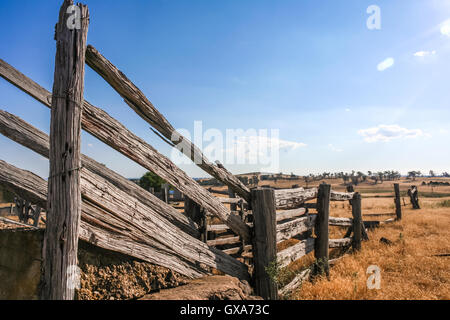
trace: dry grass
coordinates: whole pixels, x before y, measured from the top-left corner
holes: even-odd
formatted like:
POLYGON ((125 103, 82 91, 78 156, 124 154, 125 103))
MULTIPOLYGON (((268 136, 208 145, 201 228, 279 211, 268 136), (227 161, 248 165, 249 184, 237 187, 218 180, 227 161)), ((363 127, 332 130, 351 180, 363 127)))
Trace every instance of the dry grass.
MULTIPOLYGON (((450 186, 421 186, 422 181, 450 181, 450 179, 434 178, 421 178, 414 182, 407 180, 398 181, 403 195, 412 184, 419 186, 420 210, 412 210, 408 197, 404 197, 403 216, 402 221, 382 226, 369 232, 370 241, 364 242, 360 252, 350 252, 330 268, 330 278, 317 278, 314 283, 306 282, 295 292, 291 295, 290 299, 311 299, 315 300, 326 299, 375 299, 398 300, 421 299, 450 299, 450 257, 437 255, 450 254, 450 186), (366 271, 369 265, 377 265, 381 270, 381 286, 379 290, 367 288, 366 282, 368 278, 366 271), (379 242, 382 237, 389 239, 394 243, 389 245, 379 242)), ((394 213, 393 182, 388 181, 375 185, 371 183, 360 184, 355 189, 363 195, 362 205, 363 214, 378 213, 394 213)), ((314 261, 314 255, 310 254, 288 265, 284 283, 289 282, 298 271, 311 266, 314 261)), ((330 215, 337 217, 351 217, 351 207, 348 202, 332 202, 330 215)), ((330 227, 330 238, 340 238, 346 233, 346 228, 330 227)), ((290 188, 292 184, 306 185, 302 180, 297 181, 280 181, 274 186, 280 188, 290 188)), ((346 190, 341 180, 326 180, 332 185, 333 189, 339 191, 346 190)), ((291 239, 276 246, 279 251, 295 244, 299 240, 291 239)), ((364 215, 363 220, 386 220, 390 216, 372 217, 364 215)), ((334 250, 329 253, 331 258, 341 255, 341 251, 334 250)), ((323 181, 309 183, 309 187, 316 186, 323 181)))
MULTIPOLYGON (((314 283, 306 282, 292 295, 291 299, 400 299, 450 299, 450 256, 435 256, 441 254, 450 254, 450 210, 441 204, 444 202, 439 199, 429 199, 421 201, 422 210, 403 209, 403 220, 369 231, 370 240, 363 243, 362 250, 345 256, 330 269, 330 280, 323 278, 317 279, 314 283), (368 277, 366 270, 369 265, 377 265, 381 270, 381 288, 369 290, 366 283, 368 277), (385 245, 378 240, 383 237, 392 241, 393 245, 385 245)), ((388 212, 393 212, 392 199, 363 199, 363 213, 388 212)), ((342 203, 332 204, 331 215, 336 216, 350 216, 350 209, 346 204, 342 210, 342 203)), ((342 228, 330 227, 330 238, 338 238, 346 231, 342 228)), ((288 267, 294 270, 303 267, 301 262, 297 262, 288 267)), ((307 257, 305 262, 310 262, 312 257, 307 257)), ((377 217, 376 219, 386 219, 390 217, 377 217)))

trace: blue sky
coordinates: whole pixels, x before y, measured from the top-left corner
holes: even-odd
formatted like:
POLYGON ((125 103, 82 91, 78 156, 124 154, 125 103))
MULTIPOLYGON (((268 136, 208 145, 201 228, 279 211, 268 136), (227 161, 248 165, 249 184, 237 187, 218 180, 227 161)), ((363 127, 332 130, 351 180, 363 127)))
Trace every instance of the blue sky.
MULTIPOLYGON (((282 140, 307 145, 299 148, 287 148, 280 151, 280 171, 306 174, 327 171, 376 170, 421 170, 450 171, 450 58, 450 32, 445 23, 450 17, 450 0, 348 0, 342 1, 240 0, 214 1, 138 0, 116 1, 85 0, 91 15, 88 41, 117 66, 138 86, 175 127, 193 130, 195 120, 202 120, 204 129, 278 129, 282 140), (381 30, 368 30, 366 22, 370 15, 365 11, 371 4, 381 8, 381 30), (380 72, 378 65, 390 57, 393 65, 380 72)), ((62 1, 2 1, 0 5, 0 26, 3 31, 0 47, 0 57, 49 90, 52 88, 55 50, 54 27, 62 1)), ((163 153, 170 156, 171 149, 151 132, 148 125, 125 104, 117 93, 92 70, 86 66, 85 99, 106 111, 163 153)), ((0 108, 19 116, 45 132, 49 132, 50 110, 0 78, 0 108)), ((128 177, 137 177, 147 171, 83 131, 81 151, 128 177)), ((1 159, 46 177, 48 173, 48 161, 6 138, 0 136, 1 159)), ((234 173, 258 170, 258 166, 246 165, 226 166, 234 173)), ((181 165, 191 176, 199 177, 207 175, 193 165, 181 165)))

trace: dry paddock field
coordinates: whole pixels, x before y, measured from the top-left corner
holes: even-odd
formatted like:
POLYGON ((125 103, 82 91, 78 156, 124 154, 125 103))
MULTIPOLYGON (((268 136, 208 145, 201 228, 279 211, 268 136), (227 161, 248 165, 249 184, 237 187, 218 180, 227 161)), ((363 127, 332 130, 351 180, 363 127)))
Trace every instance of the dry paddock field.
MULTIPOLYGON (((450 181, 450 179, 436 178, 419 178, 415 181, 403 180, 394 182, 399 183, 403 199, 402 206, 403 217, 402 221, 384 225, 368 231, 369 241, 363 242, 361 252, 348 251, 335 265, 331 266, 329 279, 323 277, 311 282, 307 281, 287 299, 303 300, 338 299, 386 299, 390 300, 425 299, 450 299, 450 186, 421 186, 422 181, 450 181), (381 289, 368 289, 366 283, 369 276, 366 272, 369 265, 377 265, 381 271, 381 289), (420 210, 413 210, 405 191, 413 184, 419 187, 420 210), (393 243, 389 245, 380 242, 381 237, 389 240, 393 243)), ((386 181, 375 185, 371 182, 358 185, 354 189, 362 194, 363 220, 385 220, 395 216, 368 217, 363 214, 380 213, 395 213, 393 186, 394 181, 386 181)), ((314 260, 312 253, 293 263, 279 273, 280 284, 287 283, 300 271, 311 266, 314 260)), ((330 216, 341 217, 351 217, 351 208, 348 202, 331 202, 330 216)), ((330 238, 342 238, 347 228, 330 226, 330 238)), ((294 184, 305 186, 304 181, 279 181, 272 187, 289 188, 294 184)), ((326 180, 336 191, 346 191, 341 180, 326 180)), ((278 251, 297 243, 294 238, 279 244, 278 251)), ((330 249, 330 259, 341 256, 344 254, 337 249, 330 249)), ((313 183, 309 183, 308 187, 316 186, 323 181, 313 183)), ((258 185, 269 185, 265 180, 258 185)))
MULTIPOLYGON (((424 178, 416 181, 400 180, 400 187, 406 206, 402 206, 403 220, 368 231, 369 241, 363 242, 362 251, 354 253, 350 251, 331 268, 329 280, 325 277, 318 279, 313 283, 305 282, 289 299, 436 299, 450 299, 450 186, 421 186, 422 181, 450 181, 450 179, 424 178), (368 276, 366 272, 369 265, 377 265, 381 271, 381 289, 368 289, 366 284, 368 276), (421 210, 412 210, 406 191, 412 183, 418 186, 421 210), (379 241, 383 237, 393 242, 389 246, 379 241)), ((395 207, 393 197, 393 181, 389 181, 375 185, 363 183, 354 189, 362 194, 363 220, 385 220, 392 217, 384 216, 374 218, 363 215, 374 213, 395 213, 395 207)), ((346 202, 331 202, 330 215, 340 217, 351 217, 351 206, 346 202)), ((286 281, 292 278, 292 274, 310 264, 314 260, 310 256, 290 265, 286 273, 286 281)), ((347 229, 330 226, 330 238, 341 238, 347 229)), ((336 190, 345 190, 339 181, 328 180, 336 190)), ((341 255, 341 252, 331 251, 330 258, 341 255)))

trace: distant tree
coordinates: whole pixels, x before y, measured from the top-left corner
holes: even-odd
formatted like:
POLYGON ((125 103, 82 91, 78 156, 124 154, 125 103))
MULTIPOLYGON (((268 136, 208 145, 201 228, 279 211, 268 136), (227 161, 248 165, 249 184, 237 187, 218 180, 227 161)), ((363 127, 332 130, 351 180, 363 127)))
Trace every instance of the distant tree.
POLYGON ((358 181, 364 181, 365 179, 365 174, 363 172, 359 171, 357 173, 357 177, 358 181))
POLYGON ((147 190, 150 190, 150 188, 154 188, 155 192, 157 192, 161 191, 161 186, 167 182, 154 173, 149 171, 148 171, 139 179, 139 183, 138 184, 143 188, 147 190))
POLYGON ((450 174, 447 172, 443 172, 442 175, 444 177, 450 177, 450 174))
POLYGON ((430 169, 429 174, 431 177, 435 177, 435 173, 432 169, 431 171, 430 169))
POLYGON ((375 186, 377 184, 379 179, 378 176, 375 175, 371 177, 372 181, 373 179, 374 181, 375 186))
POLYGON ((421 172, 419 171, 409 171, 408 174, 408 178, 412 179, 414 181, 416 178, 417 177, 421 175, 421 172))
POLYGON ((305 175, 304 180, 306 184, 306 187, 308 187, 309 178, 310 177, 306 176, 305 175))
POLYGON ((401 176, 400 172, 396 171, 393 171, 394 179, 398 179, 397 180, 401 178, 401 176))
POLYGON ((343 174, 342 178, 345 185, 349 180, 349 175, 347 174, 343 174))
POLYGON ((379 179, 381 183, 384 181, 384 172, 377 172, 378 179, 379 179))
POLYGON ((254 175, 253 178, 253 183, 256 187, 258 185, 259 181, 259 179, 257 175, 254 175))
POLYGON ((411 179, 415 178, 416 174, 415 175, 415 171, 409 171, 407 174, 407 178, 410 179, 411 179))

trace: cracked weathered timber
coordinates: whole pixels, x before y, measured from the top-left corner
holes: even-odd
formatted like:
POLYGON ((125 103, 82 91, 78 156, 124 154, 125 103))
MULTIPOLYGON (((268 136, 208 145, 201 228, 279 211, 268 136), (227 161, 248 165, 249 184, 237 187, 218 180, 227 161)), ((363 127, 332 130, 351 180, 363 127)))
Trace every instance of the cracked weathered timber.
POLYGON ((308 216, 298 218, 291 221, 286 222, 282 223, 278 223, 276 227, 277 235, 277 243, 287 240, 295 236, 310 230, 312 230, 316 219, 316 215, 306 215, 308 216))
POLYGON ((329 248, 337 248, 344 247, 348 246, 352 244, 352 238, 350 237, 346 237, 348 238, 334 239, 329 239, 329 248))
MULTIPOLYGON (((198 278, 210 273, 211 267, 241 279, 248 279, 247 266, 217 249, 209 247, 201 241, 190 236, 153 214, 149 219, 148 208, 100 177, 90 172, 86 168, 82 168, 81 177, 82 209, 79 238, 97 246, 132 256, 154 264, 169 268, 191 278, 198 278)), ((0 183, 8 189, 31 202, 46 208, 47 196, 47 182, 31 172, 17 168, 5 162, 0 160, 0 183)))
POLYGON ((285 249, 277 253, 277 261, 280 267, 284 267, 306 255, 314 250, 315 240, 314 238, 308 238, 301 241, 296 244, 285 249))
MULTIPOLYGON (((196 223, 189 218, 144 189, 115 172, 104 165, 82 154, 81 159, 82 165, 91 171, 107 180, 123 191, 137 199, 144 204, 152 208, 160 216, 167 219, 168 223, 172 223, 183 231, 196 238, 199 237, 198 227, 196 223)), ((20 118, 3 110, 0 110, 0 133, 14 141, 32 150, 46 158, 49 157, 49 136, 20 118)), ((149 210, 149 216, 153 211, 149 210)))
MULTIPOLYGON (((318 188, 305 189, 301 187, 300 188, 288 189, 283 189, 275 190, 276 208, 279 209, 293 209, 298 207, 303 206, 306 201, 316 199, 318 195, 318 188)), ((353 199, 353 193, 339 192, 331 190, 330 201, 344 201, 353 199)))
MULTIPOLYGON (((233 214, 207 191, 180 169, 169 159, 160 153, 142 139, 136 136, 118 121, 101 109, 94 106, 85 100, 83 104, 82 128, 103 142, 132 160, 161 177, 181 192, 193 200, 207 211, 219 218, 222 222, 226 224, 236 233, 248 241, 250 238, 250 230, 238 216, 233 214)), ((46 90, 11 66, 4 61, 0 59, 0 75, 9 82, 30 95, 51 109, 51 93, 46 90)))
POLYGON ((74 6, 73 0, 65 0, 60 9, 58 22, 55 29, 56 50, 50 128, 50 150, 49 155, 50 163, 48 188, 46 226, 43 242, 43 270, 41 298, 47 300, 74 300, 76 286, 72 284, 77 275, 78 255, 78 243, 81 212, 80 168, 81 164, 80 150, 81 146, 81 129, 82 105, 84 97, 85 52, 89 22, 89 11, 86 5, 80 4, 76 6, 80 15, 80 26, 70 29, 67 22, 72 14, 67 11, 74 6))
POLYGON ((276 219, 275 198, 273 189, 265 188, 252 189, 252 201, 251 205, 253 210, 254 227, 253 248, 254 279, 255 285, 255 293, 265 299, 271 299, 276 300, 278 296, 277 286, 273 279, 269 274, 267 268, 277 259, 276 246, 276 219))
POLYGON ((276 214, 276 219, 277 223, 284 220, 303 216, 307 213, 307 209, 305 208, 298 208, 296 209, 292 209, 283 211, 276 214))
POLYGON ((301 206, 305 202, 317 198, 317 189, 315 188, 310 189, 298 188, 292 189, 286 189, 274 190, 275 194, 276 208, 279 209, 293 209, 301 206))
POLYGON ((353 226, 353 220, 352 218, 334 217, 329 217, 329 225, 331 226, 335 226, 348 227, 353 226))
POLYGON ((199 148, 185 137, 175 130, 168 120, 159 112, 141 91, 121 71, 102 55, 90 44, 86 51, 86 63, 114 88, 129 106, 143 119, 151 125, 169 141, 180 149, 183 148, 185 154, 197 165, 212 176, 225 184, 248 202, 250 203, 250 190, 236 177, 228 171, 221 165, 215 165, 208 160, 199 148))

